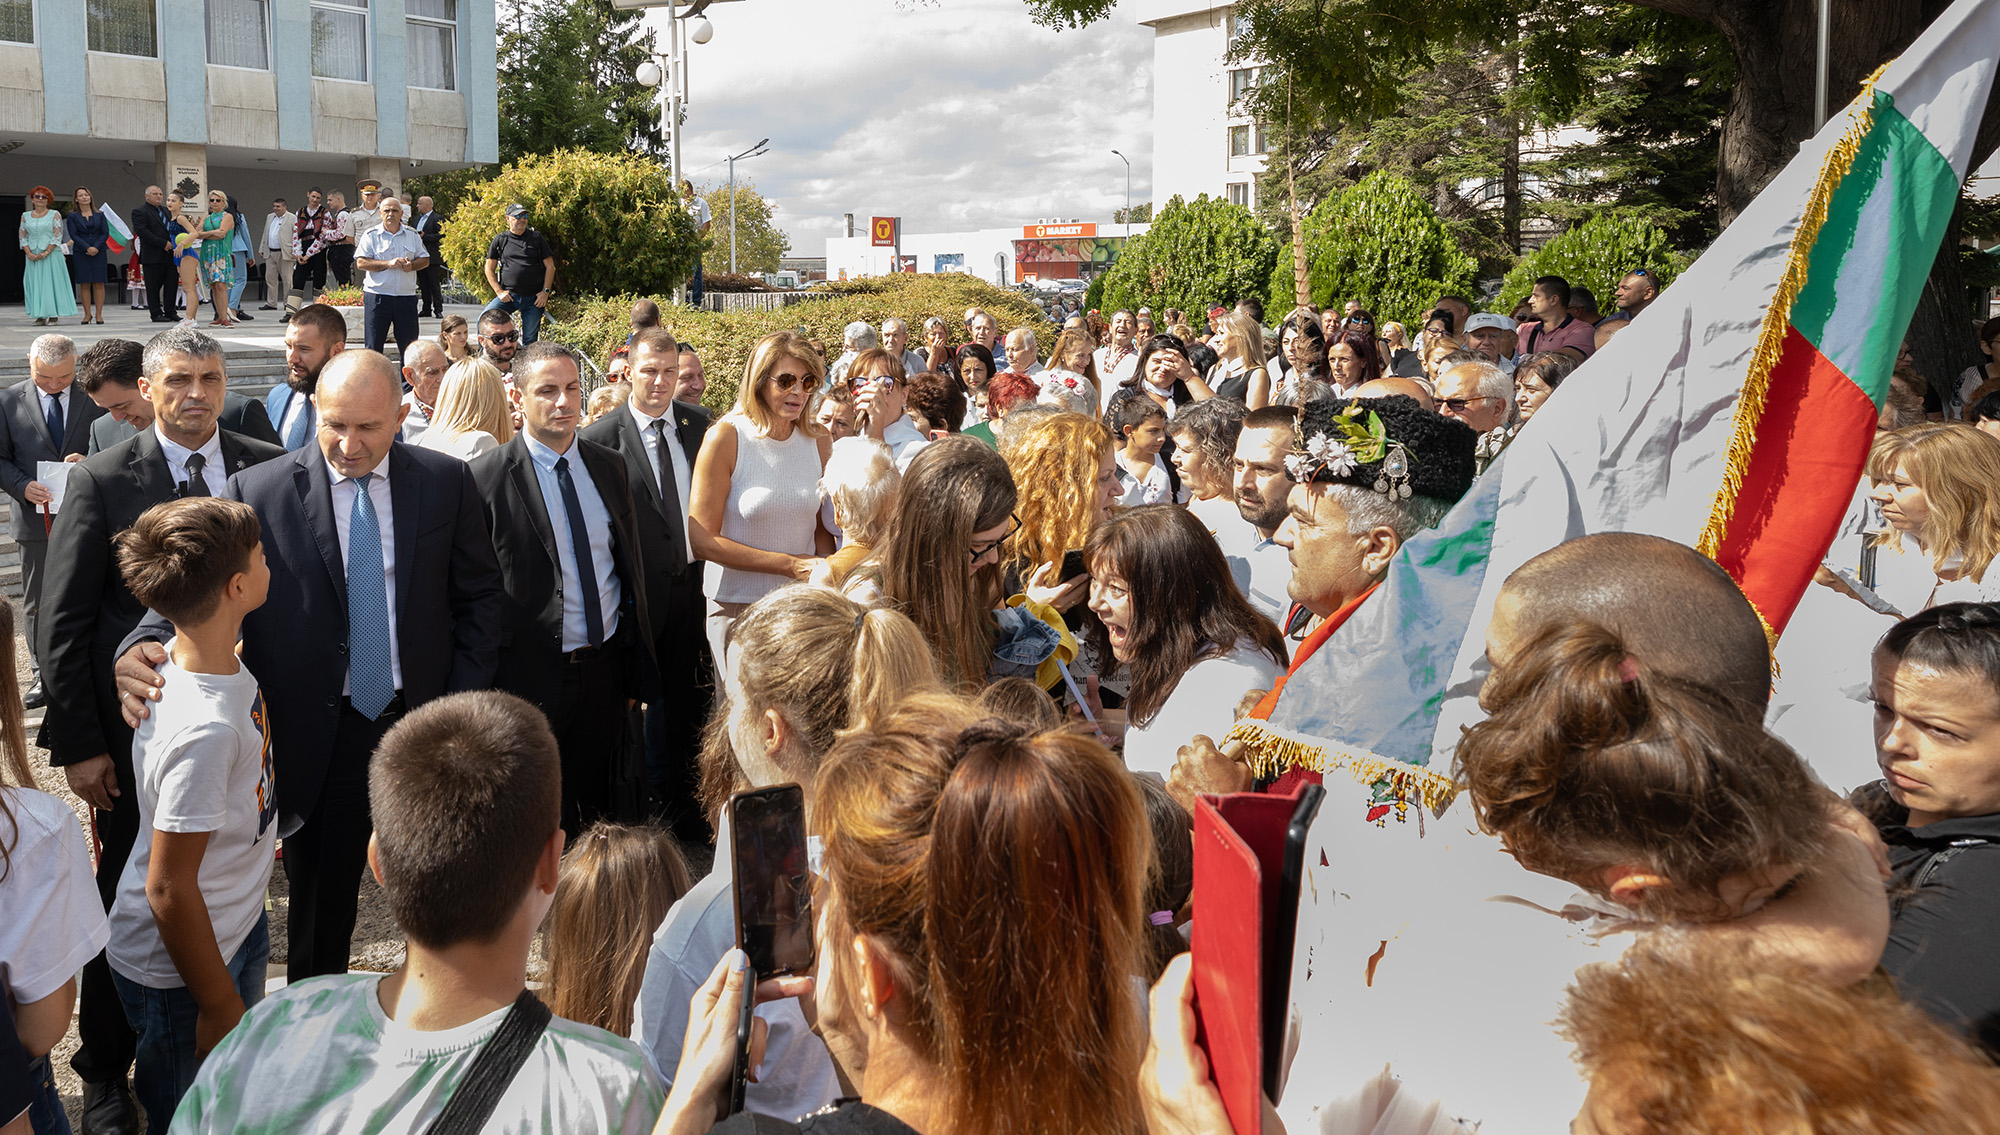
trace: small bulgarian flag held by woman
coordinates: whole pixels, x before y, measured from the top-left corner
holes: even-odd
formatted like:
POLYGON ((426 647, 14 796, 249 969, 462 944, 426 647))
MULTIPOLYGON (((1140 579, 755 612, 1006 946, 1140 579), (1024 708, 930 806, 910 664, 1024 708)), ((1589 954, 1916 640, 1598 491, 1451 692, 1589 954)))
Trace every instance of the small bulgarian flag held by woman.
POLYGON ((107 205, 100 210, 106 218, 108 230, 107 249, 112 256, 124 256, 132 250, 134 238, 122 214, 117 209, 107 205))

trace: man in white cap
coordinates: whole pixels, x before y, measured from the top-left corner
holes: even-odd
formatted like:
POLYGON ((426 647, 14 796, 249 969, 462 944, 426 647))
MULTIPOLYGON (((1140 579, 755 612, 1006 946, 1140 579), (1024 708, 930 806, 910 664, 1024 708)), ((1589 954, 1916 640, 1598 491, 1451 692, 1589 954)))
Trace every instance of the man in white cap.
POLYGON ((1471 316, 1465 324, 1469 348, 1499 365, 1504 372, 1510 374, 1514 371, 1518 336, 1513 321, 1501 315, 1492 313, 1479 313, 1471 316))

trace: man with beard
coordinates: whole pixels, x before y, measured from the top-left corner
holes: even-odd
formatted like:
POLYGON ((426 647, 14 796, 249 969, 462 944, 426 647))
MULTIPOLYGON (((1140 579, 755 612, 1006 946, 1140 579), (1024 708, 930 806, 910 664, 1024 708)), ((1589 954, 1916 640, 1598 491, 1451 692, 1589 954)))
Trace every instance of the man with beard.
POLYGON ((480 357, 493 365, 505 376, 511 376, 514 357, 520 345, 520 337, 511 315, 499 309, 488 309, 481 312, 478 323, 478 340, 480 357))
POLYGON ((1256 610, 1282 625, 1290 604, 1286 594, 1291 571, 1285 548, 1273 540, 1286 518, 1291 485, 1284 462, 1291 449, 1296 410, 1288 406, 1273 406, 1251 411, 1245 416, 1234 456, 1234 486, 1236 505, 1245 524, 1227 527, 1216 534, 1239 587, 1256 610))
POLYGON ((269 419, 288 452, 294 452, 314 441, 317 414, 311 400, 324 366, 344 350, 347 331, 344 315, 337 309, 321 303, 302 308, 291 320, 285 333, 287 381, 272 387, 264 399, 269 419))

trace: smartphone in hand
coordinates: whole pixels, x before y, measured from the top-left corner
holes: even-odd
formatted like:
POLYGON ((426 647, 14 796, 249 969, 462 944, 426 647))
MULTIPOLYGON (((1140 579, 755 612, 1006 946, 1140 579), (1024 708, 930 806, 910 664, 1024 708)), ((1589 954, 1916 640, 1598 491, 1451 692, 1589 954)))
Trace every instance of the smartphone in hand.
MULTIPOLYGON (((748 955, 753 983, 775 976, 804 973, 812 968, 815 954, 812 892, 802 790, 796 783, 738 793, 729 800, 729 816, 738 947, 748 955)), ((755 996, 745 996, 738 1024, 738 1054, 732 1082, 730 1114, 743 1110, 749 1065, 755 996)))

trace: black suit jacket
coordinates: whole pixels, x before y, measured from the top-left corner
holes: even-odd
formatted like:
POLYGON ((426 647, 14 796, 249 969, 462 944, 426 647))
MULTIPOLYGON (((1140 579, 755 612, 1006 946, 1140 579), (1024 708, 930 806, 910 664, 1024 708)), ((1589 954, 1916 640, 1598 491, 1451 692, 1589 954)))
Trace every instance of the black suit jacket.
MULTIPOLYGON (((231 477, 220 495, 250 503, 259 515, 272 578, 267 603, 244 619, 243 659, 260 683, 268 709, 280 814, 289 822, 311 814, 331 757, 347 673, 348 621, 344 560, 339 543, 326 460, 317 446, 309 446, 231 477)), ((491 686, 500 644, 501 579, 473 478, 462 460, 395 442, 387 458, 393 514, 396 632, 406 705, 411 709, 445 694, 491 686)), ((172 629, 151 613, 119 651, 144 638, 165 639, 172 629)))
MULTIPOLYGON (((646 441, 628 406, 621 406, 580 431, 578 436, 616 451, 622 459, 634 501, 637 535, 645 568, 645 586, 652 637, 657 641, 668 623, 672 589, 694 580, 698 592, 702 563, 688 561, 690 544, 684 525, 685 500, 680 508, 669 512, 647 456, 646 441)), ((700 407, 675 401, 670 408, 670 421, 691 473, 710 419, 708 413, 700 407)))
MULTIPOLYGON (((40 646, 49 700, 39 739, 54 766, 70 765, 108 752, 116 763, 122 789, 131 787, 130 745, 132 736, 117 704, 113 667, 119 646, 148 613, 127 587, 116 564, 111 540, 150 506, 176 499, 180 489, 154 432, 149 429, 79 463, 69 474, 64 505, 49 534, 40 646)), ((284 455, 283 448, 223 430, 220 439, 223 469, 214 473, 215 485, 256 464, 284 455)))
POLYGON ((60 448, 52 443, 42 409, 41 391, 30 381, 23 381, 0 391, 0 487, 16 500, 13 523, 15 541, 45 541, 46 536, 39 506, 28 505, 24 495, 27 485, 35 481, 37 461, 60 461, 68 455, 85 453, 92 423, 105 412, 72 382, 64 415, 64 438, 60 448))
MULTIPOLYGON (((555 538, 530 455, 525 432, 506 444, 474 459, 469 465, 484 507, 504 583, 501 656, 493 684, 549 710, 559 692, 563 672, 561 570, 555 538)), ((645 570, 633 500, 620 456, 594 442, 578 437, 573 448, 611 516, 614 565, 619 578, 621 631, 628 620, 636 631, 652 627, 644 586, 645 570)), ((627 696, 648 700, 658 685, 651 635, 637 634, 642 646, 628 675, 627 696)))
MULTIPOLYGON (((220 429, 283 448, 261 400, 232 391, 226 393, 223 409, 217 420, 220 429)), ((109 449, 139 432, 137 428, 106 413, 91 424, 87 453, 94 454, 109 449)))
POLYGON ((173 258, 173 236, 161 214, 161 208, 144 202, 130 211, 129 217, 133 233, 137 241, 137 253, 142 264, 171 263, 173 258))
POLYGON ((441 241, 444 231, 444 223, 441 215, 434 210, 428 214, 419 215, 413 214, 406 223, 417 229, 424 247, 433 267, 439 266, 441 241), (422 217, 427 217, 419 228, 417 223, 422 217))

